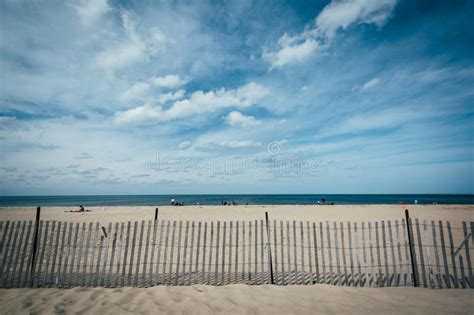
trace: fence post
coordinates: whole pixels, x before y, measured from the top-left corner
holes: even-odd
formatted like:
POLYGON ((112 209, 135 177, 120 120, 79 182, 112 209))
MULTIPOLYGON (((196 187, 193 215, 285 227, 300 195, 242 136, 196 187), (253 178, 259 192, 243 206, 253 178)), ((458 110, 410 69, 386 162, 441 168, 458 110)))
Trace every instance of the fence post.
POLYGON ((269 262, 270 274, 271 280, 271 284, 274 284, 274 277, 273 272, 272 259, 270 243, 270 232, 269 227, 268 212, 265 212, 266 223, 267 235, 268 244, 269 262))
POLYGON ((154 220, 157 221, 158 217, 158 211, 159 211, 157 207, 155 210, 155 215, 154 220))
POLYGON ((34 269, 38 244, 38 237, 39 227, 40 217, 41 207, 37 207, 36 212, 36 216, 34 233, 33 238, 32 257, 30 269, 31 279, 31 286, 33 286, 34 280, 34 269))
POLYGON ((418 287, 419 285, 417 272, 416 271, 415 260, 414 255, 415 257, 414 246, 412 240, 413 238, 411 226, 411 222, 408 209, 406 209, 405 212, 406 221, 408 237, 410 252, 410 257, 412 269, 414 285, 414 287, 418 287))

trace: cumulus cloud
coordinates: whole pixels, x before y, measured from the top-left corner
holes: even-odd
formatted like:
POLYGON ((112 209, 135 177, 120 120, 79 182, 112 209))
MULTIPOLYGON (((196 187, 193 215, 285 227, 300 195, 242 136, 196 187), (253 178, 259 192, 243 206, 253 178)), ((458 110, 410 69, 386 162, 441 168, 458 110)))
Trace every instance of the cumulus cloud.
POLYGON ((176 88, 185 85, 188 81, 182 78, 178 75, 167 75, 165 76, 161 76, 151 77, 149 81, 155 86, 161 88, 176 88))
POLYGON ((314 52, 321 48, 321 45, 316 41, 311 39, 307 39, 301 43, 293 44, 287 44, 282 46, 278 51, 274 52, 264 52, 263 58, 272 64, 272 68, 281 67, 287 64, 295 63, 303 61, 307 59, 312 56, 314 52))
POLYGON ((192 145, 193 144, 189 141, 185 141, 183 142, 178 145, 178 149, 181 150, 185 150, 191 147, 192 145))
POLYGON ((253 140, 242 140, 238 141, 225 141, 218 143, 218 146, 223 147, 221 148, 236 149, 249 148, 258 147, 262 145, 262 143, 261 142, 257 142, 253 140))
POLYGON ((246 116, 241 113, 237 111, 231 111, 227 116, 223 117, 226 123, 227 124, 231 126, 248 127, 252 127, 257 126, 261 124, 261 121, 257 120, 252 116, 246 116))
POLYGON ((125 102, 133 100, 145 100, 148 95, 150 88, 149 84, 144 82, 140 82, 133 85, 126 91, 120 96, 120 100, 125 102))
POLYGON ((343 1, 332 0, 320 13, 315 19, 315 23, 306 27, 304 31, 293 36, 286 34, 282 35, 273 51, 265 49, 262 57, 271 65, 271 69, 285 66, 286 65, 301 62, 306 60, 312 56, 318 51, 322 51, 329 46, 332 40, 340 29, 344 30, 354 24, 373 24, 377 26, 381 26, 388 20, 397 0, 374 0, 370 1, 362 0, 341 0, 343 1))
POLYGON ((104 15, 111 10, 108 4, 107 0, 84 0, 74 6, 75 10, 79 17, 81 22, 85 26, 89 26, 94 24, 104 15))
POLYGON ((236 89, 227 90, 223 88, 206 92, 200 90, 193 93, 189 98, 177 101, 168 109, 164 109, 160 106, 153 106, 147 103, 144 105, 125 111, 120 111, 116 113, 116 123, 123 124, 167 121, 190 116, 216 112, 221 109, 230 107, 241 108, 246 108, 255 104, 268 94, 267 88, 255 82, 251 82, 236 89))
POLYGON ((374 78, 368 81, 363 85, 361 89, 365 91, 379 84, 381 80, 378 78, 374 78))
POLYGON ((163 104, 170 101, 174 101, 180 99, 185 95, 185 91, 183 90, 178 90, 178 91, 166 93, 161 94, 158 98, 158 101, 163 104))

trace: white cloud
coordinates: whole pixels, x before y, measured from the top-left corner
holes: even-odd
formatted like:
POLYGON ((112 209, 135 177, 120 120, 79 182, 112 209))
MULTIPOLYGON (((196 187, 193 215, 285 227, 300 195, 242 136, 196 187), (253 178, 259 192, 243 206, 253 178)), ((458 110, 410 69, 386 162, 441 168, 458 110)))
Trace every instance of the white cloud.
POLYGON ((136 63, 146 61, 151 57, 157 54, 163 48, 167 41, 166 36, 157 28, 151 28, 149 36, 144 39, 136 30, 136 26, 138 22, 132 13, 125 10, 121 12, 122 27, 126 37, 118 43, 107 48, 98 54, 93 61, 94 65, 113 75, 114 72, 136 63))
POLYGON ((333 38, 339 29, 345 30, 351 25, 356 23, 361 24, 374 24, 378 26, 383 25, 390 15, 396 3, 396 0, 372 0, 368 1, 364 0, 353 0, 333 1, 325 7, 316 19, 316 27, 318 31, 328 38, 333 38))
POLYGON ((126 91, 120 96, 120 100, 124 102, 126 102, 132 100, 145 100, 147 97, 150 90, 150 85, 144 82, 138 82, 133 85, 126 91))
POLYGON ((277 48, 273 52, 265 50, 262 57, 271 64, 271 68, 278 68, 289 64, 301 62, 306 60, 318 51, 322 51, 327 48, 339 29, 346 30, 350 25, 357 24, 373 24, 380 26, 384 24, 389 17, 396 3, 396 0, 341 0, 343 1, 332 0, 320 13, 315 19, 315 24, 306 27, 304 31, 291 37, 285 33, 279 38, 277 48))
POLYGON ((165 75, 167 76, 156 77, 152 77, 149 81, 154 85, 157 87, 162 88, 176 88, 186 84, 187 82, 188 81, 182 78, 178 75, 165 75))
POLYGON ((258 147, 262 145, 261 142, 257 142, 253 140, 243 140, 239 141, 224 141, 219 143, 218 146, 223 147, 221 148, 236 149, 258 147))
POLYGON ((84 26, 88 26, 92 25, 98 21, 101 17, 111 10, 106 0, 83 0, 78 4, 74 6, 75 9, 81 21, 84 26))
POLYGON ((189 141, 185 141, 183 142, 178 145, 178 149, 181 150, 185 150, 191 147, 192 145, 193 144, 189 141))
POLYGON ((369 89, 379 84, 381 80, 378 78, 374 78, 370 80, 363 85, 361 89, 364 90, 364 91, 369 89))
POLYGON ((121 124, 153 122, 167 121, 194 115, 198 115, 208 113, 212 113, 224 108, 234 107, 239 108, 245 108, 255 104, 268 94, 268 89, 257 83, 251 82, 237 89, 227 90, 223 88, 206 92, 200 91, 196 91, 187 99, 176 101, 169 109, 163 110, 161 106, 152 106, 148 104, 125 111, 120 111, 116 113, 116 122, 121 124))
POLYGON ((237 111, 232 111, 232 112, 227 115, 227 116, 223 117, 226 123, 231 126, 250 127, 252 127, 257 126, 261 124, 261 121, 257 120, 252 116, 246 116, 241 113, 237 111))
POLYGON ((163 104, 169 101, 174 101, 180 99, 185 95, 185 91, 183 90, 177 90, 179 91, 166 93, 161 94, 158 98, 159 102, 163 104))
POLYGON ((264 52, 264 58, 272 64, 272 68, 281 67, 287 64, 300 62, 305 60, 312 56, 315 51, 321 48, 320 44, 316 40, 308 39, 301 43, 292 45, 284 45, 281 49, 276 52, 272 53, 264 52))

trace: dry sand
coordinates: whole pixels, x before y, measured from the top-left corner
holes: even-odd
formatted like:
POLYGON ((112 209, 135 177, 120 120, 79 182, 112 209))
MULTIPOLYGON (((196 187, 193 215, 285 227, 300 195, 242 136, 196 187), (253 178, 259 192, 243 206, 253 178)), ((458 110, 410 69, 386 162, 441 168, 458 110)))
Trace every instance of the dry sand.
POLYGON ((100 288, 50 289, 22 289, 0 290, 0 314, 85 314, 150 314, 161 313, 184 314, 236 313, 245 314, 412 314, 474 314, 474 290, 443 290, 404 288, 381 288, 377 289, 342 287, 326 285, 302 286, 257 286, 235 285, 219 287, 196 285, 188 287, 169 287, 161 286, 150 288, 129 288, 107 289, 100 288))
MULTIPOLYGON (((271 220, 278 220, 341 221, 400 220, 405 217, 404 210, 409 209, 411 217, 429 220, 449 220, 453 223, 474 220, 474 205, 343 205, 327 206, 305 205, 251 205, 247 206, 193 206, 173 207, 169 206, 159 207, 159 218, 167 220, 199 220, 203 221, 232 220, 247 220, 264 219, 267 210, 271 220)), ((75 207, 42 207, 41 218, 45 220, 52 220, 74 222, 89 222, 96 221, 102 224, 110 222, 122 222, 140 220, 153 220, 156 207, 132 206, 106 206, 104 207, 85 207, 93 212, 79 213, 72 213, 64 211, 75 207)), ((0 211, 0 220, 35 220, 35 207, 2 207, 0 211)))
MULTIPOLYGON (((142 313, 146 314, 159 312, 185 314, 229 313, 304 314, 315 313, 390 314, 394 313, 423 314, 474 314, 474 290, 445 289, 439 290, 401 287, 395 288, 356 288, 325 285, 301 286, 258 286, 236 285, 217 287, 196 285, 187 287, 119 288, 115 289, 93 288, 57 289, 20 289, 0 290, 0 313, 7 314, 99 313, 106 314, 142 313)), ((270 219, 284 220, 335 221, 361 221, 392 220, 404 218, 404 209, 409 209, 411 217, 432 220, 450 220, 456 227, 463 221, 474 221, 474 205, 408 205, 298 206, 253 206, 206 206, 160 207, 159 217, 163 219, 178 220, 246 220, 263 219, 265 211, 269 212, 270 219)), ((74 222, 86 222, 97 221, 103 224, 110 222, 118 222, 154 219, 154 206, 148 207, 88 207, 93 212, 81 213, 64 213, 65 207, 43 207, 41 219, 74 222)), ((0 221, 11 220, 34 220, 35 207, 8 207, 0 209, 0 221)))

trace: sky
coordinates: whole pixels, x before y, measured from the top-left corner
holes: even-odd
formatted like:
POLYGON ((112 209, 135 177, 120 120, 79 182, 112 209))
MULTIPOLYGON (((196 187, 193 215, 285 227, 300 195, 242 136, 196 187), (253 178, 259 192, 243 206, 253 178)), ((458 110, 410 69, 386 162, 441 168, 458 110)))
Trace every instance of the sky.
POLYGON ((382 193, 474 193, 474 6, 471 1, 355 0, 309 1, 124 1, 102 0, 64 1, 22 1, 0 0, 0 195, 151 194, 308 193, 382 193))

